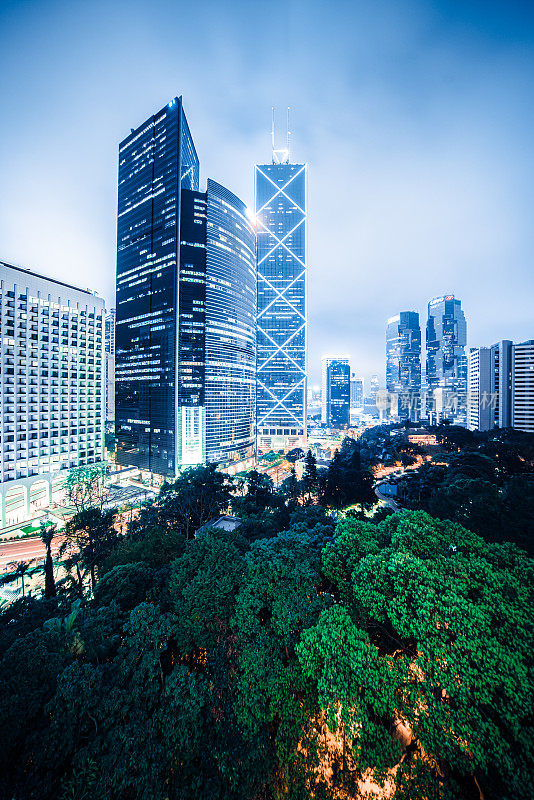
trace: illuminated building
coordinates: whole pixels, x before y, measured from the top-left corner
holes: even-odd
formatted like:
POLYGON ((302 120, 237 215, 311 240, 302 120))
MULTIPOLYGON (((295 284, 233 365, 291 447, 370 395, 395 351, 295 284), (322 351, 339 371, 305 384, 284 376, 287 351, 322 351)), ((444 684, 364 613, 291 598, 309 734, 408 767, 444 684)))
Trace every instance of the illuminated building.
POLYGON ((404 311, 388 319, 386 331, 386 388, 389 394, 390 414, 393 419, 415 421, 419 418, 420 408, 421 378, 421 333, 418 312, 404 311))
POLYGON ((466 404, 467 400, 467 361, 465 351, 467 332, 465 316, 461 306, 461 302, 452 295, 435 298, 429 302, 426 332, 426 359, 427 415, 433 425, 445 420, 463 426, 467 424, 466 404))
POLYGON ((28 518, 31 506, 48 505, 54 491, 62 486, 67 469, 103 461, 103 435, 104 395, 103 350, 104 300, 90 292, 0 261, 0 339, 2 343, 1 369, 2 373, 1 390, 1 522, 18 505, 22 519, 28 518))
POLYGON ((321 421, 330 427, 340 429, 347 427, 350 423, 350 360, 348 356, 337 357, 333 356, 324 356, 322 360, 322 408, 321 421))
POLYGON ((243 203, 228 190, 209 179, 206 192, 199 192, 199 162, 180 98, 176 98, 135 130, 121 144, 119 150, 119 180, 116 343, 116 433, 118 462, 172 478, 184 468, 212 461, 227 463, 254 455, 255 287, 255 233, 243 203))
POLYGON ((257 165, 255 169, 255 202, 257 250, 257 429, 259 450, 288 450, 306 446, 306 200, 307 165, 290 162, 289 148, 275 151, 273 134, 273 159, 271 164, 257 165))

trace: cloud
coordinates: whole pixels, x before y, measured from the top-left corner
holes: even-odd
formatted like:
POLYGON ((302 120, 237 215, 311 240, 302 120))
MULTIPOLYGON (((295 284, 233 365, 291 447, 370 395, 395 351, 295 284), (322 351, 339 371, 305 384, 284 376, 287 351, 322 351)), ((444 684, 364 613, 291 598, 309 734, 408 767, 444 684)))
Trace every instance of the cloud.
POLYGON ((281 118, 290 104, 294 158, 309 162, 309 363, 312 382, 318 382, 321 355, 328 351, 351 352, 357 371, 383 373, 385 320, 398 310, 418 309, 424 325, 427 300, 446 291, 463 299, 471 344, 489 344, 500 338, 524 339, 532 337, 532 238, 533 164, 531 86, 534 70, 532 25, 517 12, 462 5, 462 12, 445 3, 405 2, 350 3, 294 2, 265 6, 239 2, 192 4, 159 0, 153 3, 2 5, 1 71, 11 76, 0 95, 5 120, 0 158, 3 190, 0 202, 0 257, 93 287, 113 302, 115 257, 117 146, 126 133, 176 94, 182 94, 201 163, 202 176, 219 180, 250 203, 253 198, 253 163, 270 160, 270 107, 276 104, 281 118))

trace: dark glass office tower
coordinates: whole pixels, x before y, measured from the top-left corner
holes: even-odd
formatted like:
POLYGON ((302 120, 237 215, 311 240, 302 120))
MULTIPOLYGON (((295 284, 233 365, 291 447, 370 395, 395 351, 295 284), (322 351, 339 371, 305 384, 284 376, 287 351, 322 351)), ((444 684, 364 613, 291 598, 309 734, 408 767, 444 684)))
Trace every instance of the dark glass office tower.
POLYGON ((258 284, 257 289, 257 420, 258 446, 260 450, 286 450, 306 445, 306 165, 289 163, 289 154, 284 150, 280 164, 275 162, 281 151, 274 151, 272 164, 260 165, 255 167, 255 198, 258 284))
POLYGON ((321 416, 322 422, 333 428, 342 429, 350 425, 350 361, 348 357, 335 357, 325 356, 322 360, 322 412, 321 416))
POLYGON ((253 435, 254 396, 240 397, 239 413, 235 414, 235 395, 224 396, 215 371, 237 383, 246 370, 249 381, 255 367, 254 345, 249 330, 255 323, 255 297, 248 269, 255 276, 255 232, 244 213, 244 204, 211 180, 205 193, 198 191, 199 163, 179 97, 131 133, 120 146, 117 280, 116 361, 116 426, 118 462, 172 478, 184 467, 221 459, 236 460, 249 454, 253 435), (248 439, 244 434, 243 417, 248 419, 248 439), (238 316, 238 297, 246 311, 238 316), (218 249, 224 249, 224 259, 217 257, 218 249), (239 364, 232 373, 232 359, 239 364), (218 392, 217 401, 210 394, 212 390, 218 392), (226 323, 220 322, 226 312, 226 323))
POLYGON ((427 413, 431 422, 436 423, 446 420, 461 425, 467 425, 466 403, 467 399, 467 360, 465 351, 467 332, 465 316, 461 306, 461 301, 450 295, 433 299, 428 305, 428 316, 426 332, 426 359, 427 413))
POLYGON ((405 311, 398 314, 388 320, 386 331, 386 388, 389 394, 391 417, 398 419, 415 421, 419 419, 420 409, 421 377, 421 333, 418 312, 405 311))
POLYGON ((256 362, 256 268, 255 231, 243 202, 228 190, 211 179, 207 182, 207 251, 205 356, 206 456, 209 462, 229 463, 253 456, 255 452, 256 362))

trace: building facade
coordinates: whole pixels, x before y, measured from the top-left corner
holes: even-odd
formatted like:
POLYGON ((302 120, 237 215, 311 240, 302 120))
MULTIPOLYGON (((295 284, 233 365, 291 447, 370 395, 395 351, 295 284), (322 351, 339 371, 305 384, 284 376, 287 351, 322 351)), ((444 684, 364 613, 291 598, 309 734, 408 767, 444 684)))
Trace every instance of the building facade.
POLYGON ((357 378, 353 372, 350 381, 350 406, 351 410, 363 410, 365 393, 364 392, 364 382, 363 378, 357 378))
POLYGON ((534 434, 534 340, 529 340, 522 343, 514 344, 513 349, 512 376, 512 427, 518 430, 534 434))
POLYGON ((461 307, 461 302, 452 295, 435 298, 429 302, 426 335, 426 412, 431 424, 438 424, 442 421, 447 420, 455 424, 467 426, 467 361, 465 349, 467 338, 467 327, 464 313, 461 307))
POLYGON ((468 357, 468 429, 486 431, 495 428, 512 428, 529 433, 534 433, 534 340, 515 344, 510 340, 503 340, 487 348, 471 348, 468 357))
POLYGON ((105 416, 106 426, 113 426, 115 418, 115 315, 115 309, 111 309, 105 318, 104 360, 105 362, 105 416))
POLYGON ((393 419, 418 421, 420 413, 421 381, 421 333, 418 312, 404 311, 388 319, 386 331, 386 388, 389 394, 390 414, 393 419))
POLYGON ((468 355, 467 380, 467 427, 471 430, 477 430, 484 431, 489 430, 495 426, 496 403, 495 391, 496 387, 494 353, 491 348, 470 348, 468 355))
POLYGON ((255 166, 255 212, 257 243, 257 433, 259 451, 290 450, 296 447, 306 448, 306 354, 307 332, 306 271, 307 165, 290 163, 288 151, 273 151, 273 163, 255 166))
POLYGON ((2 347, 1 406, 1 507, 2 525, 14 507, 21 507, 21 518, 27 518, 32 502, 51 499, 52 490, 61 486, 64 472, 71 468, 103 461, 104 382, 103 355, 104 301, 90 292, 0 261, 1 308, 0 327, 2 347), (40 482, 38 495, 32 489, 40 482))
POLYGON ((322 360, 322 406, 321 421, 330 427, 341 430, 350 424, 350 360, 348 356, 325 356, 322 360))
POLYGON ((184 468, 212 461, 236 462, 254 453, 254 381, 255 359, 254 337, 255 315, 255 232, 242 202, 222 186, 210 180, 206 192, 199 192, 199 163, 180 98, 174 100, 129 135, 120 145, 117 276, 116 380, 116 430, 118 463, 173 478, 184 468))

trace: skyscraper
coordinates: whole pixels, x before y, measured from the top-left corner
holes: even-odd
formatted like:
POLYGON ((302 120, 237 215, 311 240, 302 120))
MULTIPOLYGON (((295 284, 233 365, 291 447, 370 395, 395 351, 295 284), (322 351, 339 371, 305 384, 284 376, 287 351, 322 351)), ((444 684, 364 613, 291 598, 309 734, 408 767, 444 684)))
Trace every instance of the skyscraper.
POLYGON ((116 367, 116 429, 118 462, 172 478, 184 467, 211 461, 236 461, 253 454, 255 340, 255 233, 240 199, 213 181, 208 181, 207 192, 199 192, 199 163, 180 98, 176 98, 129 135, 120 145, 117 276, 116 367))
POLYGON ((364 382, 363 378, 358 378, 355 373, 352 373, 350 384, 350 406, 351 410, 363 409, 364 401, 364 382))
POLYGON ((426 361, 427 413, 431 422, 436 423, 446 420, 465 426, 467 422, 466 411, 467 389, 467 361, 465 351, 467 332, 465 316, 461 306, 461 302, 452 295, 435 298, 429 302, 426 332, 426 361))
POLYGON ((350 360, 348 356, 324 356, 322 360, 322 408, 321 421, 330 427, 341 429, 350 425, 350 360))
POLYGON ((297 446, 306 447, 306 217, 307 168, 305 164, 291 163, 288 149, 281 151, 273 149, 273 160, 271 164, 257 165, 255 169, 255 203, 257 246, 257 418, 258 446, 260 450, 289 450, 297 446))
POLYGON ((419 418, 421 385, 421 334, 418 312, 404 311, 388 319, 386 331, 386 388, 389 394, 391 416, 398 420, 408 420, 415 421, 419 418))

